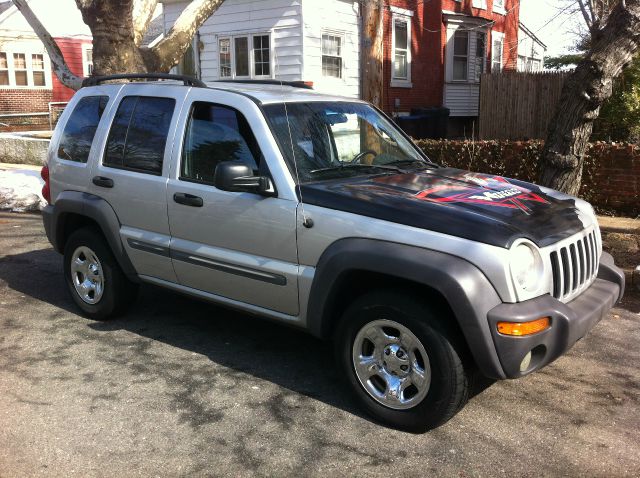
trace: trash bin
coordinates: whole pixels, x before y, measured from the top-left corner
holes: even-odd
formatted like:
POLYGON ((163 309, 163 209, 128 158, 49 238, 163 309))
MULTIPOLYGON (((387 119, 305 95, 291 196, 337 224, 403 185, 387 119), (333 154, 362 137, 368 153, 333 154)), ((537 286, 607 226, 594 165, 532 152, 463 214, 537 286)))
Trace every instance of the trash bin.
POLYGON ((442 139, 447 137, 447 130, 450 111, 448 108, 440 107, 428 107, 424 108, 413 108, 411 111, 411 116, 417 116, 422 117, 422 124, 419 128, 420 134, 419 139, 442 139))

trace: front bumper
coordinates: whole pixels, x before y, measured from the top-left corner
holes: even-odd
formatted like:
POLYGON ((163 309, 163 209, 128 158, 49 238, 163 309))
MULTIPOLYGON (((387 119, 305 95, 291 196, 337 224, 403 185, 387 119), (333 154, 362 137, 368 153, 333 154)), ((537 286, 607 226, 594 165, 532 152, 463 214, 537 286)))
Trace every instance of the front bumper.
POLYGON ((518 378, 539 369, 555 360, 569 349, 598 323, 621 298, 624 292, 625 284, 624 273, 614 265, 613 257, 603 252, 601 259, 597 278, 591 286, 569 303, 565 304, 551 296, 547 295, 517 304, 500 304, 487 314, 497 354, 507 378, 518 378), (502 335, 497 332, 497 321, 522 322, 531 321, 542 317, 551 317, 551 324, 549 328, 531 336, 517 337, 502 335), (528 352, 532 353, 530 364, 525 370, 521 371, 521 364, 528 352))

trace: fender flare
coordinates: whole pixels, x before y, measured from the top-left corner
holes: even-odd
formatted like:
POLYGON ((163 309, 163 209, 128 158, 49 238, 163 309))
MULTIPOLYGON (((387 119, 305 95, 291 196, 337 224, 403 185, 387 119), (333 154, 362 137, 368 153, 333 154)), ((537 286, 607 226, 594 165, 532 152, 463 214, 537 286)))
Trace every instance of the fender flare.
POLYGON ((64 251, 64 241, 65 231, 63 226, 65 215, 72 213, 89 218, 97 223, 118 263, 129 279, 139 282, 137 273, 130 260, 122 243, 119 232, 121 224, 113 208, 105 199, 92 194, 76 191, 65 191, 58 194, 54 206, 48 206, 43 212, 43 216, 50 216, 45 218, 45 226, 48 221, 47 234, 55 250, 61 253, 64 251))
POLYGON ((337 240, 326 249, 318 262, 311 287, 307 311, 307 324, 311 333, 322 338, 329 338, 335 317, 331 317, 331 312, 343 275, 355 271, 373 272, 404 279, 432 288, 442 295, 448 303, 461 330, 477 366, 488 377, 502 379, 505 375, 496 352, 487 316, 488 312, 502 302, 489 280, 477 267, 462 258, 433 250, 378 240, 355 238, 337 240))

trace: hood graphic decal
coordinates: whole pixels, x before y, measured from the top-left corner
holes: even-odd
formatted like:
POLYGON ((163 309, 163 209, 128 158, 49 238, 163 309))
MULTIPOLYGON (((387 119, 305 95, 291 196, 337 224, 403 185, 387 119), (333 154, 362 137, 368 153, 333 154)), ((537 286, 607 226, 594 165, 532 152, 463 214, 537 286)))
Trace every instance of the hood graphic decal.
POLYGON ((553 198, 535 185, 517 180, 448 168, 440 168, 432 170, 420 170, 403 173, 335 179, 303 184, 300 189, 305 199, 305 203, 446 234, 507 248, 518 238, 527 238, 542 248, 585 229, 574 200, 553 198))
POLYGON ((528 201, 549 204, 547 200, 525 188, 511 184, 508 180, 502 177, 468 174, 463 176, 464 182, 462 181, 458 184, 443 184, 418 192, 415 197, 422 200, 438 203, 464 203, 479 204, 497 207, 503 207, 520 210, 527 215, 531 214, 531 209, 524 203, 528 201))

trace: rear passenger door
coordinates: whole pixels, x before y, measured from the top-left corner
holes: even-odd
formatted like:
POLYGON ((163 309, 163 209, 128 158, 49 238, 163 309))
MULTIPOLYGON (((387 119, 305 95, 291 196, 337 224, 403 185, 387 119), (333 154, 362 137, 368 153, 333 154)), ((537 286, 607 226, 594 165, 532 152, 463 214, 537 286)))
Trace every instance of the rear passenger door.
POLYGON ((153 85, 126 85, 120 92, 118 106, 113 110, 110 131, 103 137, 102 154, 91 173, 91 192, 107 200, 115 210, 121 224, 120 232, 123 243, 134 266, 139 274, 176 282, 176 278, 169 255, 170 234, 167 213, 166 194, 167 180, 175 132, 181 106, 189 89, 183 86, 153 85))
POLYGON ((243 162, 251 167, 257 175, 270 176, 270 170, 264 153, 266 146, 264 138, 266 126, 256 105, 238 94, 202 89, 193 89, 183 111, 184 132, 179 140, 182 148, 174 150, 174 165, 167 191, 169 217, 172 235, 171 250, 175 271, 181 284, 219 296, 290 315, 298 314, 298 299, 296 227, 297 201, 245 192, 232 192, 219 190, 213 185, 215 168, 222 161, 243 162))

